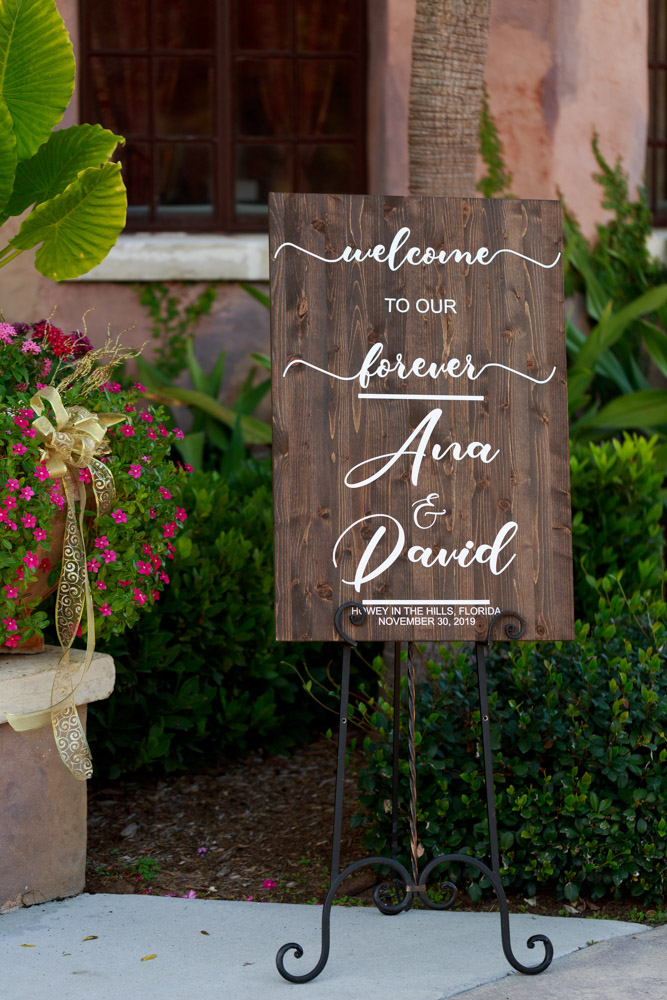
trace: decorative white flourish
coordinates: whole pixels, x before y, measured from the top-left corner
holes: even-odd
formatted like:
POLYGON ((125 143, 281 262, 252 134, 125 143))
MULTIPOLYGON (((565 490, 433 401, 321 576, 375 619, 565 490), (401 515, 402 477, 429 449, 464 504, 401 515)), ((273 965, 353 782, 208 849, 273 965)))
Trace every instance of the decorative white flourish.
POLYGON ((410 237, 412 231, 407 227, 402 227, 395 235, 388 249, 380 243, 364 251, 347 245, 339 257, 325 257, 292 242, 284 242, 275 250, 274 260, 284 248, 289 247, 327 263, 334 263, 342 261, 346 263, 359 263, 369 259, 388 265, 391 270, 396 271, 405 264, 415 265, 435 263, 446 264, 453 258, 455 263, 463 263, 470 265, 477 263, 487 266, 493 262, 498 255, 507 253, 518 257, 545 269, 550 269, 556 265, 561 256, 560 251, 552 263, 545 263, 515 250, 508 248, 501 248, 492 253, 486 246, 479 247, 474 253, 457 249, 436 251, 432 247, 420 248, 414 246, 408 249, 402 257, 397 256, 410 237))

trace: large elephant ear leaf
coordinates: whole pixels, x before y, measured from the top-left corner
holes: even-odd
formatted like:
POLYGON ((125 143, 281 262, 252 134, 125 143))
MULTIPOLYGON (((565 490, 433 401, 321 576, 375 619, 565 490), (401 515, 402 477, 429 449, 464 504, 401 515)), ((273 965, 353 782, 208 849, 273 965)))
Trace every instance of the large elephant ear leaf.
POLYGON ((127 198, 118 163, 107 163, 101 168, 87 168, 59 195, 37 206, 24 221, 10 245, 19 250, 26 250, 41 244, 36 254, 35 265, 38 271, 48 278, 59 281, 73 279, 89 271, 103 260, 115 243, 125 223, 127 198))
POLYGON ((31 157, 48 137, 54 127, 59 123, 72 95, 74 84, 75 65, 71 42, 54 0, 1 0, 0 5, 0 95, 4 100, 11 116, 16 137, 16 153, 19 161, 31 157))
POLYGON ((0 96, 0 211, 6 203, 11 194, 17 165, 15 136, 11 116, 4 100, 0 96))
POLYGON ((53 132, 49 138, 30 159, 22 162, 17 166, 13 192, 0 218, 0 225, 10 216, 19 215, 32 204, 44 202, 59 194, 87 168, 98 167, 107 161, 119 143, 124 143, 124 139, 98 125, 82 124, 53 132))

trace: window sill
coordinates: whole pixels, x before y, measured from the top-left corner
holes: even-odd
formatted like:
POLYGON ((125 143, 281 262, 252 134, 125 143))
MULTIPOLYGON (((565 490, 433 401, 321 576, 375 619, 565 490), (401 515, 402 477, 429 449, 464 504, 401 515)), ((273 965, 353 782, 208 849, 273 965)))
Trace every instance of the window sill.
POLYGON ((106 258, 96 268, 75 280, 94 282, 186 281, 269 281, 268 234, 235 234, 137 233, 122 234, 106 258))

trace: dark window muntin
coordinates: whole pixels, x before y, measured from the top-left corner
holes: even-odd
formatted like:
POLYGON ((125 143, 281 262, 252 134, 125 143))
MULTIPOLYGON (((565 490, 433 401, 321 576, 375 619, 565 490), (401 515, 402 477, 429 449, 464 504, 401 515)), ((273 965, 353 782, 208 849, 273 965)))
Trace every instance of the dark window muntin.
MULTIPOLYGON (((150 149, 150 187, 152 196, 147 215, 129 214, 125 231, 215 231, 234 232, 267 231, 266 215, 235 217, 235 162, 237 149, 255 146, 288 146, 292 149, 290 190, 300 190, 298 155, 300 149, 344 144, 354 147, 353 175, 349 190, 335 193, 364 193, 366 178, 366 17, 364 0, 351 0, 356 24, 347 36, 357 38, 357 49, 337 50, 297 50, 297 0, 288 0, 291 14, 291 46, 284 49, 235 49, 237 3, 232 0, 215 0, 216 14, 215 44, 213 49, 138 48, 134 49, 92 47, 89 5, 100 0, 79 0, 80 24, 80 121, 91 120, 92 88, 91 59, 102 56, 150 59, 148 115, 149 133, 124 132, 127 144, 145 143, 150 149), (233 80, 234 66, 243 59, 289 59, 293 86, 296 94, 299 61, 352 61, 354 66, 353 91, 353 119, 349 133, 310 135, 296 131, 285 134, 235 134, 233 80), (211 136, 174 135, 160 136, 154 132, 157 113, 157 65, 160 58, 185 58, 189 56, 212 59, 213 63, 214 117, 216 128, 211 136), (158 218, 158 160, 160 148, 174 142, 211 145, 213 163, 212 186, 212 214, 207 217, 193 213, 170 213, 158 218)), ((147 0, 147 30, 149 40, 153 35, 153 7, 164 0, 147 0)), ((122 161, 126 147, 122 147, 116 156, 122 161)), ((119 7, 122 0, 111 0, 119 7)), ((249 3, 253 0, 236 0, 249 3)))
POLYGON ((649 29, 648 52, 649 88, 649 117, 647 146, 646 181, 647 199, 653 215, 653 221, 656 226, 667 226, 667 5, 664 0, 649 0, 649 29))

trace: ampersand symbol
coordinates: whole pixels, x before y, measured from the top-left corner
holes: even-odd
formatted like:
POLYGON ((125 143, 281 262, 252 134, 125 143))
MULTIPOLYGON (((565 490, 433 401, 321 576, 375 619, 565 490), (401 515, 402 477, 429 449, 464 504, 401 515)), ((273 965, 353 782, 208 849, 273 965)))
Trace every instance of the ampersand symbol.
POLYGON ((434 510, 430 510, 423 516, 431 518, 430 523, 426 524, 420 523, 419 516, 420 511, 425 508, 432 508, 435 506, 433 501, 439 499, 439 494, 435 493, 430 493, 426 498, 414 502, 412 507, 416 507, 413 516, 414 523, 420 529, 425 530, 433 527, 437 517, 446 514, 446 508, 440 511, 434 510))

